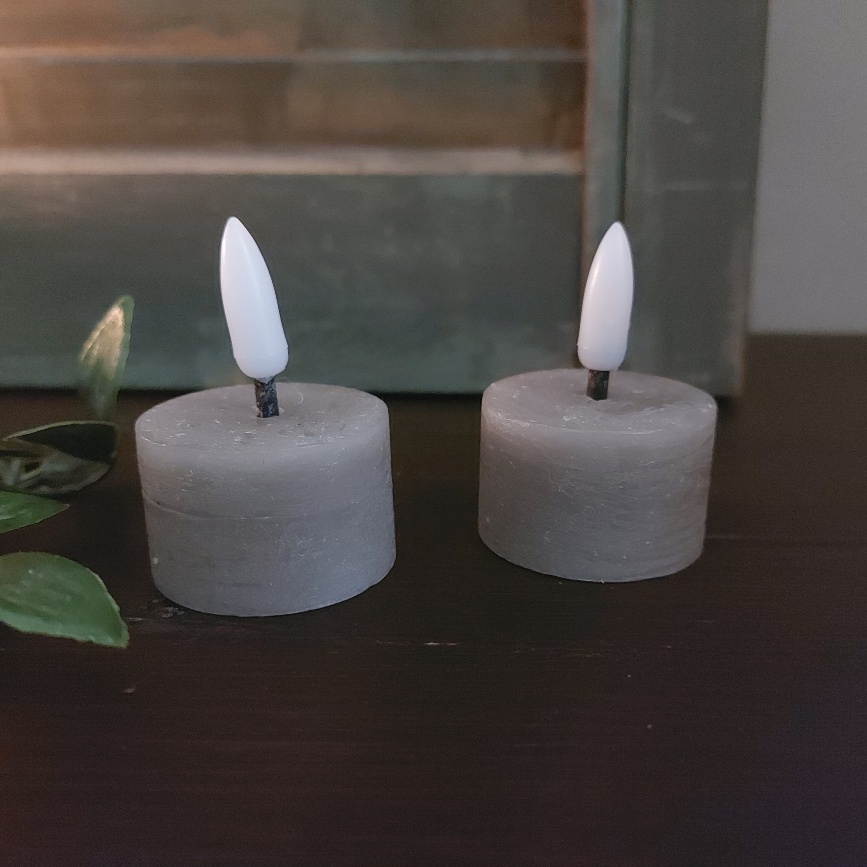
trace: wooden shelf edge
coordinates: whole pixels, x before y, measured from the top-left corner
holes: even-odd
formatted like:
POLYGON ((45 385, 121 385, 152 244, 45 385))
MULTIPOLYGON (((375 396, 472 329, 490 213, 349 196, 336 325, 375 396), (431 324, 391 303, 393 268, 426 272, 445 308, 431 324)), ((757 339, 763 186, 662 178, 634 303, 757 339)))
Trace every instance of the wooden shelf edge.
POLYGON ((427 149, 362 147, 332 148, 321 147, 272 150, 243 150, 219 151, 200 149, 166 150, 112 149, 30 149, 0 148, 0 174, 11 175, 349 175, 580 175, 584 172, 583 153, 575 150, 496 148, 427 149))

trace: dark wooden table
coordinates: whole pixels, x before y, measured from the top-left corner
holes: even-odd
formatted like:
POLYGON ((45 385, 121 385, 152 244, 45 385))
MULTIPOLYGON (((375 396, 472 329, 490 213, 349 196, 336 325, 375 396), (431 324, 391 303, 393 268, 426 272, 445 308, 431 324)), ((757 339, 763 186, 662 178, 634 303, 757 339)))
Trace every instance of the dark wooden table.
MULTIPOLYGON (((45 549, 77 559, 104 576, 130 626, 131 644, 125 653, 0 631, 0 863, 7 865, 707 865, 865 865, 867 856, 867 339, 763 338, 751 342, 745 395, 722 407, 705 555, 677 576, 626 586, 572 583, 535 575, 496 558, 475 535, 478 400, 401 398, 391 400, 399 553, 396 567, 382 583, 356 599, 322 611, 261 621, 220 618, 185 611, 160 598, 151 584, 131 436, 131 420, 161 395, 127 395, 120 406, 125 435, 119 469, 50 522, 0 537, 0 552, 45 549)), ((68 418, 76 405, 71 395, 5 392, 0 397, 2 430, 68 418)))

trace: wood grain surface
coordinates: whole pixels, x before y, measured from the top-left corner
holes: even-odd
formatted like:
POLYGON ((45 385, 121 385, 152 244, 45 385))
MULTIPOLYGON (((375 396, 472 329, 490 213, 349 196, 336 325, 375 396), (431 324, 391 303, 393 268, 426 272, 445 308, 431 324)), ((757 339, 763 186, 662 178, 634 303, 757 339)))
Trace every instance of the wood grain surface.
POLYGON ((0 7, 0 52, 6 56, 74 55, 81 57, 189 56, 225 58, 286 56, 308 51, 483 49, 583 49, 585 42, 587 0, 460 0, 247 0, 243 4, 216 0, 90 0, 4 0, 0 7))
MULTIPOLYGON (((722 407, 705 554, 694 566, 672 577, 621 587, 573 583, 538 576, 499 560, 475 534, 479 401, 471 398, 391 398, 398 546, 398 563, 384 582, 352 601, 318 612, 263 621, 210 617, 179 609, 157 595, 151 584, 130 432, 132 419, 162 395, 128 393, 121 402, 124 437, 120 466, 104 483, 80 495, 67 512, 39 526, 0 537, 0 550, 45 549, 76 558, 100 573, 117 597, 133 636, 127 652, 113 652, 3 631, 0 635, 0 848, 7 865, 764 865, 867 864, 867 704, 867 449, 867 339, 765 338, 750 342, 745 396, 722 407)), ((65 393, 5 392, 0 397, 3 430, 69 417, 76 402, 65 393)))
POLYGON ((519 146, 578 147, 583 136, 585 0, 490 0, 468 4, 460 0, 316 0, 253 0, 244 4, 199 0, 179 4, 170 0, 50 0, 38 3, 9 0, 0 6, 0 145, 56 147, 251 147, 281 145, 519 146))
POLYGON ((300 144, 455 147, 476 146, 579 147, 582 139, 584 63, 523 57, 468 57, 459 55, 446 58, 370 59, 334 58, 313 61, 217 62, 191 60, 94 62, 63 58, 45 62, 0 59, 0 96, 4 106, 0 121, 0 145, 19 147, 171 147, 250 148, 300 144))

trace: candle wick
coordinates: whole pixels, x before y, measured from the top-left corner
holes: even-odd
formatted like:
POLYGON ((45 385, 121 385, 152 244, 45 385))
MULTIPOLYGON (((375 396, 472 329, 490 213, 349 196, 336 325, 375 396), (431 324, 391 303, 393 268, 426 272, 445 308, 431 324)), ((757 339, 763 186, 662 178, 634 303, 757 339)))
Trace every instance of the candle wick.
POLYGON ((597 401, 607 399, 608 395, 609 375, 609 371, 600 371, 591 369, 589 372, 586 395, 592 399, 597 401))
POLYGON ((275 382, 273 377, 266 381, 254 380, 257 407, 259 417, 264 418, 274 417, 279 415, 279 408, 275 382))

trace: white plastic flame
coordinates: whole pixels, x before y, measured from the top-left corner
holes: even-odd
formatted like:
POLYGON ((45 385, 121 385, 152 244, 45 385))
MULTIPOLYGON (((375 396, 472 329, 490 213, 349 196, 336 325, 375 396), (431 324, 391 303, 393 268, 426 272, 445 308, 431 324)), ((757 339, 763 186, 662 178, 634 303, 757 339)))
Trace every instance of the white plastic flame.
POLYGON ((596 252, 589 272, 584 294, 577 347, 580 364, 589 369, 603 371, 617 370, 623 362, 626 352, 633 297, 633 265, 630 245, 624 226, 616 221, 607 231, 596 252))
POLYGON ((267 381, 283 371, 288 363, 288 345, 283 328, 272 280, 263 257, 255 241, 240 220, 231 216, 224 227, 220 252, 220 277, 223 306, 230 334, 235 360, 244 374, 254 379, 267 381))

